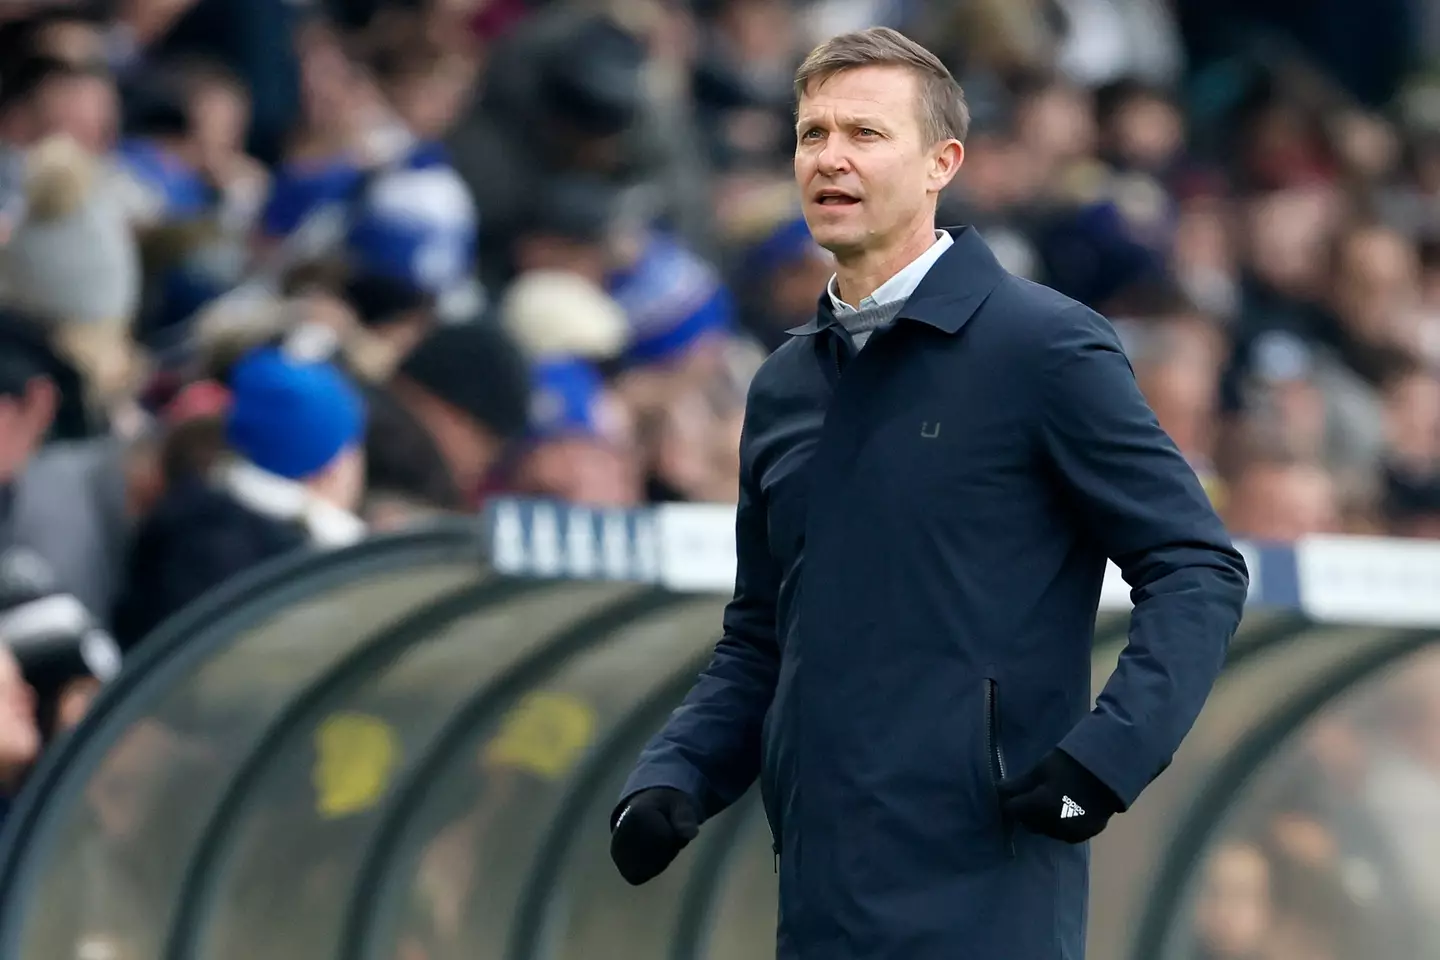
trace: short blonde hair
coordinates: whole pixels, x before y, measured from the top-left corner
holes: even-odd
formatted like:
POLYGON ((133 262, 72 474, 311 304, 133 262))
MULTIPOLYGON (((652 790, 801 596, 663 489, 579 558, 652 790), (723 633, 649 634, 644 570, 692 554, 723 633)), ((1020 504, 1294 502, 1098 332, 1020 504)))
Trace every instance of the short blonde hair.
POLYGON ((860 67, 881 65, 903 67, 913 72, 920 84, 920 118, 923 132, 933 143, 945 139, 965 140, 971 118, 961 86, 940 59, 924 47, 895 30, 885 27, 873 27, 833 37, 813 49, 798 68, 795 77, 795 94, 797 101, 816 83, 822 82, 839 73, 860 67))

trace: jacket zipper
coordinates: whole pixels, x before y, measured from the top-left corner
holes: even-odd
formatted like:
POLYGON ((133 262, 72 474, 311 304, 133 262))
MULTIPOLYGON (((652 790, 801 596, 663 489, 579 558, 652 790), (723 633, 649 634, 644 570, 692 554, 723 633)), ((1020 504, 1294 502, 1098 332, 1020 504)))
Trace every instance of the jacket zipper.
POLYGON ((986 747, 991 765, 991 775, 997 785, 1007 777, 1005 762, 999 740, 997 698, 997 685, 995 681, 987 678, 985 688, 986 734, 986 747))
MULTIPOLYGON (((999 804, 998 784, 1008 777, 1003 750, 1000 740, 998 701, 998 684, 993 678, 987 678, 985 685, 985 741, 987 757, 992 784, 996 789, 996 799, 999 804)), ((1002 828, 1010 855, 1015 856, 1014 838, 1008 820, 1001 809, 1002 828)))

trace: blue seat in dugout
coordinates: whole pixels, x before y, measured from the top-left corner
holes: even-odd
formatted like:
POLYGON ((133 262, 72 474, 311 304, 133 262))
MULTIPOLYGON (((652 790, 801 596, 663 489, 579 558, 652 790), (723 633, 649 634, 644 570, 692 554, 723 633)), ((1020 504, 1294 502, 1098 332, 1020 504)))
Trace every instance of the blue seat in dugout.
POLYGON ((717 270, 667 232, 656 231, 649 234, 636 263, 611 275, 607 283, 608 291, 624 309, 633 331, 623 359, 629 366, 669 362, 678 359, 708 335, 728 333, 735 327, 735 305, 717 270))
POLYGON ((369 171, 347 158, 316 164, 293 164, 280 168, 262 218, 262 231, 271 238, 287 237, 329 212, 340 216, 341 248, 357 270, 408 282, 443 301, 470 286, 477 244, 478 220, 473 200, 439 144, 421 142, 409 147, 393 162, 369 171))

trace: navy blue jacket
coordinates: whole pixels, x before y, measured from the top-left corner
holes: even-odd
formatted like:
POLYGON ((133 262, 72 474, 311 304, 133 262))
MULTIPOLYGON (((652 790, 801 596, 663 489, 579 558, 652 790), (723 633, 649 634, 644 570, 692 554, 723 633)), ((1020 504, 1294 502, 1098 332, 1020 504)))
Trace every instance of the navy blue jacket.
POLYGON ((767 359, 752 384, 742 442, 736 587, 712 661, 637 764, 623 795, 658 785, 685 790, 709 818, 740 797, 757 777, 780 859, 779 958, 792 960, 1074 960, 1083 956, 1089 851, 1005 826, 995 786, 998 776, 1022 773, 1058 744, 1129 804, 1164 769, 1203 706, 1241 616, 1249 575, 1193 473, 1150 412, 1110 323, 1081 304, 1005 272, 973 229, 961 229, 890 327, 856 353, 822 297, 819 315, 767 359), (1128 642, 1116 672, 1091 710, 1090 667, 1095 616, 1107 557, 1118 563, 1135 600, 1128 642))

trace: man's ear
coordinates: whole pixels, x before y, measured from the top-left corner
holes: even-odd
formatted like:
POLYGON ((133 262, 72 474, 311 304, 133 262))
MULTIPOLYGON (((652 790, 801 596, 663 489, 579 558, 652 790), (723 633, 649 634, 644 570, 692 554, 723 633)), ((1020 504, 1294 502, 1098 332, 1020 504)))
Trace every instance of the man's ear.
POLYGON ((964 158, 964 148, 959 140, 951 138, 940 142, 932 150, 932 157, 930 169, 930 192, 939 194, 951 183, 963 164, 964 158))

